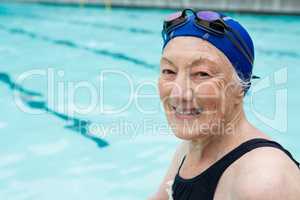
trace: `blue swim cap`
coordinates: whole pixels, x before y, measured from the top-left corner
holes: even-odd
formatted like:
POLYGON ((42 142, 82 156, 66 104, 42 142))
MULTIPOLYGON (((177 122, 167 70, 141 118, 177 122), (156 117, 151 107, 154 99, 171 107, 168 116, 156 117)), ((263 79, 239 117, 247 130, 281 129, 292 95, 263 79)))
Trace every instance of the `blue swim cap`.
MULTIPOLYGON (((189 15, 188 20, 184 23, 175 28, 171 32, 167 34, 163 32, 163 37, 164 41, 163 48, 164 49, 168 42, 172 39, 179 36, 192 36, 200 38, 208 41, 209 42, 221 51, 222 51, 232 64, 241 80, 246 81, 249 85, 243 89, 246 93, 250 86, 250 80, 252 75, 253 64, 250 63, 246 57, 232 42, 226 35, 217 35, 210 33, 205 30, 198 27, 195 23, 195 15, 189 15)), ((253 42, 250 36, 244 27, 239 23, 233 19, 223 14, 219 13, 222 18, 227 26, 228 26, 241 36, 248 48, 254 61, 254 47, 253 42)), ((237 38, 229 31, 226 33, 229 34, 234 38, 237 38)))

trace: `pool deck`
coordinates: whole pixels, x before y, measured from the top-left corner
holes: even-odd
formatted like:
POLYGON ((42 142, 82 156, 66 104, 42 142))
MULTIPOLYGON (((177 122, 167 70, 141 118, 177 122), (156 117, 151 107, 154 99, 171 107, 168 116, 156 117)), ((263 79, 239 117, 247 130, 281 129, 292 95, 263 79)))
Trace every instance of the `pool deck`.
POLYGON ((152 8, 169 8, 174 9, 187 7, 197 9, 208 9, 226 11, 249 12, 256 13, 291 14, 295 14, 300 15, 300 0, 235 0, 234 2, 229 0, 13 0, 13 1, 46 3, 49 4, 59 4, 88 5, 92 5, 97 6, 97 5, 117 7, 129 7, 152 8))

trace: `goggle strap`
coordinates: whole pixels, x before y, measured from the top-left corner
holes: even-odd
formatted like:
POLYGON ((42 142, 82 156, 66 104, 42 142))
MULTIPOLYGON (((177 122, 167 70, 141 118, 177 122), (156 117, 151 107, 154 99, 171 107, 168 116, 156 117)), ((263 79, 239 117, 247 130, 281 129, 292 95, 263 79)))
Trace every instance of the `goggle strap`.
POLYGON ((235 39, 233 38, 232 37, 230 34, 226 34, 226 35, 231 42, 238 48, 241 53, 242 51, 242 53, 247 59, 248 61, 252 66, 253 62, 252 60, 242 47, 238 44, 237 44, 235 39))
POLYGON ((251 59, 252 61, 253 59, 253 57, 249 48, 245 43, 243 39, 241 38, 240 34, 235 31, 235 30, 228 26, 229 30, 233 33, 236 38, 237 36, 237 38, 244 47, 246 49, 247 53, 251 59))

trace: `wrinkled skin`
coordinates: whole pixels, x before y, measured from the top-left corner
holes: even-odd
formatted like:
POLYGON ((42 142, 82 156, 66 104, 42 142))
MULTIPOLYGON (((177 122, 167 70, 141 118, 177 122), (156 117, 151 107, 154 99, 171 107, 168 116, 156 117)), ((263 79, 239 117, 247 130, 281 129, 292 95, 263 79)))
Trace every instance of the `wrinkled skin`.
POLYGON ((168 121, 174 132, 177 137, 190 140, 211 134, 229 134, 232 130, 230 124, 238 118, 241 111, 242 97, 242 89, 235 76, 234 69, 225 55, 208 42, 194 37, 178 37, 170 41, 164 50, 161 60, 160 68, 159 87, 160 96, 165 110, 168 121), (175 108, 181 111, 191 112, 196 109, 203 111, 197 115, 176 115, 175 108))

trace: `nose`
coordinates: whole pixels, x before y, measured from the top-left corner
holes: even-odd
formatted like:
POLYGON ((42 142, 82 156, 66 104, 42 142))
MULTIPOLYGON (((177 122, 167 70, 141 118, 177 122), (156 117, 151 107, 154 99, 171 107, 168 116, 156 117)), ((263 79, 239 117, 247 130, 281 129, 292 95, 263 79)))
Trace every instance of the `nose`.
POLYGON ((191 86, 191 83, 189 79, 185 77, 179 77, 179 76, 177 77, 171 92, 170 97, 173 103, 177 104, 176 105, 184 103, 184 104, 191 103, 193 100, 193 90, 191 86))

